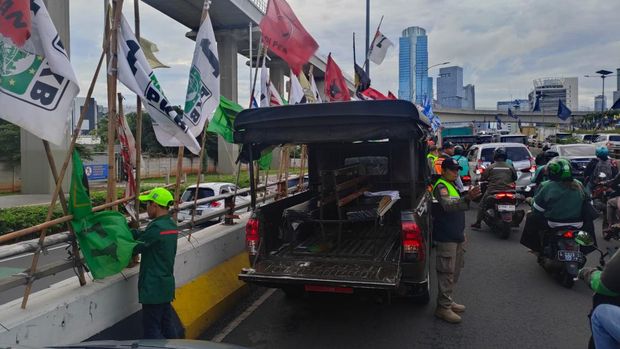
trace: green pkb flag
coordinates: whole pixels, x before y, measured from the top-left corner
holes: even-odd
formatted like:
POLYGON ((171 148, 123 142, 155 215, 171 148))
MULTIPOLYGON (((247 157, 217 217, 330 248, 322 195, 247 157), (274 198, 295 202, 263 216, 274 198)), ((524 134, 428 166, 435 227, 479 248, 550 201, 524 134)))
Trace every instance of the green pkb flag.
POLYGON ((69 200, 69 211, 73 216, 71 223, 74 229, 78 243, 87 265, 95 279, 101 279, 119 273, 127 266, 132 257, 133 249, 136 244, 130 231, 125 217, 120 212, 109 211, 93 213, 88 188, 88 182, 78 153, 74 150, 73 157, 73 172, 69 200))

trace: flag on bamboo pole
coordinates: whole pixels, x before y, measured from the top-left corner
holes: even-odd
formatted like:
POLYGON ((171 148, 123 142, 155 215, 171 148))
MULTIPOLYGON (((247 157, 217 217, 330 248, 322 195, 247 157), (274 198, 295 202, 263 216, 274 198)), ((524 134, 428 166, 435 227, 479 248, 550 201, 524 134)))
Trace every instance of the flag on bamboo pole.
POLYGON ((348 101, 352 99, 349 93, 348 87, 341 70, 332 58, 330 53, 328 57, 325 74, 325 93, 326 97, 329 102, 338 101, 348 101))
MULTIPOLYGON (((120 151, 121 157, 123 161, 123 168, 127 176, 127 184, 124 197, 128 198, 136 195, 136 183, 135 179, 136 157, 137 156, 136 152, 135 139, 128 125, 125 115, 120 115, 117 119, 117 132, 121 148, 120 151)), ((136 213, 133 200, 125 202, 124 206, 128 212, 132 217, 136 217, 136 213)))
POLYGON ((307 63, 312 55, 316 52, 319 46, 313 38, 306 30, 298 19, 288 3, 284 0, 269 0, 265 16, 263 16, 259 25, 262 33, 262 40, 264 45, 277 55, 287 62, 295 74, 299 74, 303 65, 307 63))
POLYGON ((170 68, 169 66, 164 64, 155 56, 155 53, 159 52, 158 46, 154 43, 150 41, 143 37, 140 37, 139 41, 144 53, 147 60, 152 69, 163 68, 170 68))
POLYGON ((0 36, 3 40, 8 38, 7 42, 18 47, 23 47, 29 37, 30 37, 32 24, 31 23, 30 0, 8 0, 6 1, 0 1, 0 36))
POLYGON ((295 75, 291 69, 290 80, 290 91, 289 104, 293 105, 298 104, 303 104, 307 103, 307 101, 303 88, 300 83, 296 75, 295 75))
POLYGON ((386 36, 381 33, 382 32, 377 31, 370 48, 368 56, 369 60, 379 65, 382 63, 386 55, 387 51, 393 44, 386 36))
POLYGON ((320 94, 318 89, 311 69, 311 71, 309 75, 311 87, 312 92, 315 98, 316 102, 321 103, 323 102, 320 94))
POLYGON ((184 109, 184 122, 189 125, 189 129, 194 135, 198 135, 203 131, 205 123, 212 118, 214 113, 220 102, 220 65, 218 55, 217 44, 208 11, 200 26, 196 39, 196 43, 190 72, 184 109))
POLYGON ((267 68, 264 61, 261 68, 260 91, 260 100, 259 107, 266 107, 270 106, 270 84, 269 73, 267 68))
MULTIPOLYGON (((42 0, 28 1, 32 26, 31 35, 21 48, 13 44, 14 34, 13 29, 0 26, 3 30, 0 34, 0 106, 0 117, 21 127, 39 137, 58 145, 66 141, 69 122, 69 111, 79 91, 78 81, 61 41, 42 0)), ((0 7, 0 17, 3 14, 0 7)))
POLYGON ((121 27, 118 34, 118 79, 129 89, 141 98, 150 117, 151 117, 156 138, 162 146, 186 146, 193 154, 199 154, 200 146, 189 126, 184 120, 182 115, 176 113, 163 91, 159 82, 147 60, 144 53, 124 16, 121 16, 121 27))
POLYGON ((132 257, 133 249, 136 243, 128 227, 126 218, 120 213, 116 211, 106 211, 93 213, 88 188, 88 184, 82 163, 76 150, 72 157, 72 177, 69 196, 69 211, 73 216, 71 223, 75 231, 78 243, 84 257, 87 266, 95 279, 101 279, 119 273, 127 266, 132 257))
POLYGON ((303 89, 304 94, 308 103, 316 103, 317 101, 315 97, 313 92, 312 87, 306 76, 304 72, 302 70, 298 76, 299 82, 301 86, 303 89))
POLYGON ((368 100, 387 100, 391 99, 382 94, 382 93, 371 87, 368 88, 360 92, 359 94, 363 99, 368 100))
POLYGON ((273 83, 270 82, 269 87, 270 94, 269 95, 269 100, 270 106, 281 106, 287 104, 282 97, 273 84, 273 83))

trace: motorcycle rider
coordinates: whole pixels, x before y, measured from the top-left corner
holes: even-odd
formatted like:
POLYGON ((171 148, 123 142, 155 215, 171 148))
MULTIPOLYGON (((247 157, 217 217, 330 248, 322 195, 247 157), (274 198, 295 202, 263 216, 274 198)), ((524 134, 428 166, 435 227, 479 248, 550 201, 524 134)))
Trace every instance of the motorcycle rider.
POLYGON ((584 171, 585 182, 587 190, 591 193, 594 186, 601 182, 600 175, 603 172, 607 181, 617 175, 618 171, 616 163, 608 157, 609 151, 606 146, 597 146, 595 152, 596 158, 591 160, 584 171))
POLYGON ((481 174, 481 181, 488 182, 486 190, 480 202, 477 218, 476 222, 471 225, 472 228, 480 229, 485 210, 486 210, 490 200, 487 200, 495 194, 495 193, 513 189, 512 185, 517 179, 517 173, 513 166, 507 162, 507 156, 506 149, 502 147, 494 149, 493 158, 494 162, 481 174))
POLYGON ((620 185, 620 172, 613 179, 599 182, 600 184, 611 189, 614 193, 610 195, 611 197, 607 200, 606 207, 606 211, 607 225, 603 231, 603 235, 605 235, 609 232, 612 225, 617 224, 620 218, 617 213, 620 208, 620 195, 617 194, 618 190, 618 185, 620 185))
POLYGON ((538 254, 542 251, 541 241, 544 233, 551 227, 571 226, 577 228, 582 228, 589 233, 593 231, 593 221, 584 221, 582 217, 583 203, 591 199, 581 183, 573 178, 570 161, 562 158, 555 158, 547 164, 547 172, 550 180, 542 183, 541 187, 533 198, 532 211, 527 216, 520 243, 538 254))
POLYGON ((459 175, 461 178, 468 175, 469 173, 469 165, 467 157, 464 154, 465 152, 463 147, 457 144, 454 148, 454 155, 451 157, 453 158, 458 162, 460 167, 461 167, 461 170, 459 170, 459 175))

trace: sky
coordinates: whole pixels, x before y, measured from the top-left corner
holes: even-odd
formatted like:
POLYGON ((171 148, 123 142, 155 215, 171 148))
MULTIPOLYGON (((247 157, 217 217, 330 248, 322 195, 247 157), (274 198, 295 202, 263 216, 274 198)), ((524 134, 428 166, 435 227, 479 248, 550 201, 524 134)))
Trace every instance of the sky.
MULTIPOLYGON (((581 110, 593 110, 594 96, 601 94, 601 79, 583 77, 601 69, 616 71, 620 66, 620 1, 604 0, 384 0, 371 0, 371 33, 374 33, 382 14, 384 18, 381 30, 394 44, 381 65, 371 64, 371 78, 373 87, 386 93, 398 91, 398 39, 403 29, 410 26, 420 26, 427 30, 429 46, 429 65, 447 61, 464 68, 464 84, 474 84, 476 91, 476 107, 494 109, 497 101, 525 98, 533 86, 533 79, 545 77, 579 77, 579 106, 581 110)), ((358 64, 364 55, 365 0, 288 0, 295 13, 320 46, 318 54, 324 56, 331 52, 334 59, 349 76, 353 76, 352 32, 356 32, 358 64)), ((195 43, 185 37, 188 28, 141 2, 141 31, 143 36, 157 44, 161 51, 155 55, 172 68, 155 71, 169 99, 175 104, 184 104, 188 72, 195 43)), ((100 53, 103 33, 103 0, 71 0, 71 58, 82 87, 81 95, 85 95, 100 53)), ((249 68, 245 65, 246 59, 238 57, 239 101, 244 106, 249 98, 249 68)), ((98 81, 94 95, 100 104, 105 104, 105 81, 102 76, 98 81)), ((616 81, 615 77, 607 79, 605 92, 609 106, 616 81)), ((133 26, 133 1, 126 0, 123 12, 133 26)), ((118 90, 128 96, 128 105, 135 105, 135 98, 123 87, 118 90)), ((439 70, 439 66, 428 71, 430 76, 437 77, 439 70)))

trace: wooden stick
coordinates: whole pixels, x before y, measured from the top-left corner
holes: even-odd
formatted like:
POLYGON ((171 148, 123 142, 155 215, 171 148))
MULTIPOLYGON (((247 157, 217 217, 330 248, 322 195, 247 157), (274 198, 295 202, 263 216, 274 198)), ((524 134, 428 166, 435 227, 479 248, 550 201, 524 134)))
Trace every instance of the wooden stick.
MULTIPOLYGON (((104 58, 105 51, 102 51, 97 67, 87 93, 86 99, 76 126, 73 133, 69 148, 60 172, 56 181, 56 186, 52 196, 51 202, 47 212, 46 221, 50 221, 52 216, 55 205, 62 187, 62 182, 66 173, 69 163, 72 157, 73 150, 75 149, 75 143, 80 132, 81 127, 90 103, 95 84, 104 58)), ((25 309, 29 295, 31 291, 33 281, 32 276, 36 271, 37 264, 46 234, 46 229, 43 229, 39 238, 39 247, 34 255, 29 273, 29 279, 25 289, 21 307, 25 309)), ((0 237, 0 241, 6 236, 11 234, 6 234, 0 237)))
POLYGON ((176 182, 174 198, 174 216, 175 222, 177 217, 180 194, 181 175, 183 171, 183 161, 184 147, 181 145, 178 149, 177 163, 176 178, 176 182))
MULTIPOLYGON (((118 58, 117 60, 118 46, 118 31, 120 24, 120 17, 122 10, 123 0, 113 0, 113 7, 114 19, 110 31, 109 50, 106 50, 110 55, 108 62, 107 87, 108 109, 108 168, 107 191, 107 202, 111 202, 116 200, 116 178, 115 153, 114 148, 116 135, 117 113, 116 96, 117 92, 118 58)), ((116 210, 116 207, 111 208, 116 210)))
MULTIPOLYGON (((136 153, 135 186, 136 184, 135 192, 140 193, 141 177, 141 157, 142 153, 141 149, 142 141, 142 105, 140 96, 136 96, 136 130, 135 139, 136 153)), ((139 42, 140 39, 140 27, 139 0, 134 0, 135 29, 135 35, 139 42)), ((137 217, 139 217, 140 211, 140 202, 138 196, 136 194, 134 205, 134 207, 137 217)))
MULTIPOLYGON (((79 248, 77 242, 77 237, 73 228, 71 224, 67 222, 66 226, 68 230, 73 237, 74 238, 71 243, 73 256, 75 259, 78 272, 78 278, 81 286, 85 286, 86 282, 83 265, 80 261, 79 248)), ((54 181, 58 181, 58 174, 53 155, 50 148, 49 142, 46 140, 42 140, 43 144, 54 180, 54 181)), ((60 201, 63 211, 64 215, 68 215, 68 208, 66 199, 63 191, 61 187, 59 194, 60 201)))

